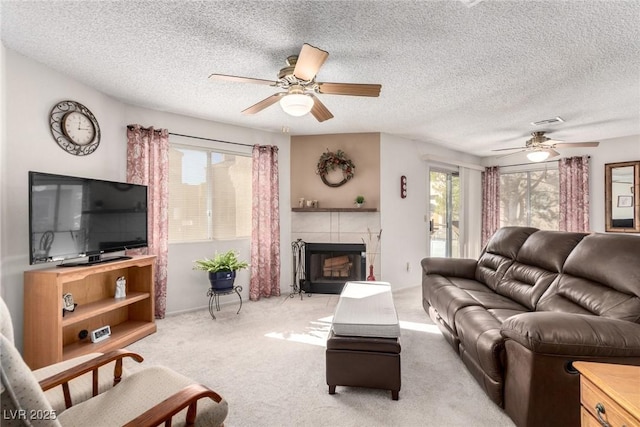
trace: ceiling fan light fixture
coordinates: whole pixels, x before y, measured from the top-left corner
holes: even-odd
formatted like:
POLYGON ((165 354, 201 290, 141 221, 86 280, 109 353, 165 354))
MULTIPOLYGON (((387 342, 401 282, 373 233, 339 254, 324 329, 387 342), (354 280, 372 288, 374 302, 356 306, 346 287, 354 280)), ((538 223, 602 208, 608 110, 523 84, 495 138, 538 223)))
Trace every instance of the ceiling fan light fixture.
POLYGON ((310 96, 305 94, 294 93, 286 95, 279 101, 280 105, 284 112, 292 116, 299 117, 308 114, 311 110, 314 104, 314 100, 310 96))
POLYGON ((526 155, 528 159, 532 162, 540 162, 544 161, 550 156, 550 152, 547 150, 535 150, 530 152, 526 155))

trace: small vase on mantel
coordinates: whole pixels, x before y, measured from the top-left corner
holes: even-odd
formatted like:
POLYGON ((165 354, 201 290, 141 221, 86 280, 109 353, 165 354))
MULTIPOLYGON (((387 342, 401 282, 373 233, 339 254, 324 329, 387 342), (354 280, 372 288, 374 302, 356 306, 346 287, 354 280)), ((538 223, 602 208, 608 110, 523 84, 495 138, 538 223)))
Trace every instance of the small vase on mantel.
POLYGON ((369 276, 367 277, 367 281, 375 281, 376 279, 374 275, 374 269, 373 265, 370 265, 369 268, 369 276))

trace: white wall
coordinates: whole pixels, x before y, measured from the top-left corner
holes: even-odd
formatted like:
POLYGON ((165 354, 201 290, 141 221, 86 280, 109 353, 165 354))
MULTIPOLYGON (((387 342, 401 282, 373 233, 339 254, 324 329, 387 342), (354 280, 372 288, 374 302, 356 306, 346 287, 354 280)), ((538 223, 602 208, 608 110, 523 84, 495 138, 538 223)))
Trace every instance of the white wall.
MULTIPOLYGON (((640 135, 602 140, 597 148, 584 148, 564 149, 560 150, 563 157, 590 155, 590 229, 594 232, 605 232, 605 219, 604 186, 605 182, 604 173, 604 164, 640 160, 640 135)), ((528 163, 526 156, 522 154, 500 159, 490 158, 485 158, 481 161, 484 166, 504 166, 513 164, 528 163)))
MULTIPOLYGON (((282 135, 258 131, 162 112, 134 107, 122 103, 2 46, 2 67, 5 113, 1 124, 2 164, 1 175, 2 213, 0 241, 1 259, 1 293, 11 311, 16 331, 16 344, 22 347, 23 271, 37 267, 29 266, 28 251, 28 170, 124 181, 126 177, 126 125, 133 123, 167 129, 171 132, 251 144, 276 144, 280 147, 281 200, 289 201, 289 137, 282 135), (76 100, 89 108, 98 119, 102 134, 100 146, 93 154, 83 157, 72 156, 57 146, 50 133, 48 119, 53 104, 66 99, 76 100)), ((207 306, 207 278, 191 269, 193 260, 213 253, 217 248, 212 244, 170 246, 169 257, 168 312, 207 306)), ((285 293, 290 286, 290 211, 285 209, 281 211, 282 249, 282 288, 285 293)), ((235 247, 248 259, 249 251, 248 241, 239 241, 235 247)), ((248 272, 243 272, 238 279, 248 284, 248 272)), ((231 242, 222 242, 219 251, 227 248, 231 242)), ((244 286, 244 296, 248 298, 248 286, 244 286)))
MULTIPOLYGON (((414 141, 386 134, 381 134, 381 180, 380 184, 381 204, 381 227, 383 231, 381 242, 381 276, 379 280, 390 282, 395 289, 419 285, 421 281, 421 272, 420 261, 428 255, 428 217, 429 185, 428 174, 430 163, 422 159, 426 156, 433 155, 440 159, 449 159, 453 162, 480 164, 480 159, 474 156, 451 150, 425 142, 414 141), (404 200, 400 196, 400 177, 403 175, 407 177, 407 196, 404 200)), ((480 212, 480 205, 470 211, 480 212)))

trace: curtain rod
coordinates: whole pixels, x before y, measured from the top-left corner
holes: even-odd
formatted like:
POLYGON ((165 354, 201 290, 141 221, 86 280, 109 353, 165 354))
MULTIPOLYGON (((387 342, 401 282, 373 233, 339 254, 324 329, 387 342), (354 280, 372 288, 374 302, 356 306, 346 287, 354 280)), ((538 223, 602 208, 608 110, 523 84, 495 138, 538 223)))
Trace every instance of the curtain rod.
MULTIPOLYGON (((244 143, 233 142, 215 139, 181 134, 170 132, 168 132, 169 135, 178 136, 189 138, 204 140, 228 144, 238 145, 242 146, 253 147, 253 145, 244 143)), ((132 129, 135 127, 132 125, 128 125, 127 128, 132 129)), ((140 127, 143 130, 150 130, 150 128, 140 127)), ((154 129, 154 132, 160 132, 160 129, 154 129)))
MULTIPOLYGON (((531 162, 515 164, 503 165, 499 165, 497 166, 501 167, 522 166, 536 164, 544 164, 558 162, 561 160, 560 159, 556 160, 551 160, 543 162, 531 162)), ((592 158, 590 157, 592 156, 587 156, 588 159, 592 158)))
POLYGON ((559 160, 548 160, 550 161, 538 162, 531 162, 515 164, 502 165, 498 165, 498 167, 507 167, 516 166, 535 165, 539 165, 543 164, 559 162, 559 160))
POLYGON ((233 142, 215 139, 202 137, 188 135, 169 132, 169 135, 179 136, 184 137, 196 139, 205 140, 214 142, 218 142, 228 144, 244 146, 249 147, 253 147, 253 145, 244 143, 233 142))

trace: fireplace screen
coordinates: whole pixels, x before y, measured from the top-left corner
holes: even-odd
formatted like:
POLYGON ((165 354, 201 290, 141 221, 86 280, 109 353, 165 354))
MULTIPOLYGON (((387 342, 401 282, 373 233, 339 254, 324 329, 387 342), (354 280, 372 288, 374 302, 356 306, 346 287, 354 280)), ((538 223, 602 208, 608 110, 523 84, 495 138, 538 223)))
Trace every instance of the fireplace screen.
POLYGON ((305 243, 305 280, 303 288, 306 292, 315 293, 340 293, 346 281, 366 280, 366 247, 362 244, 328 243, 305 243))

